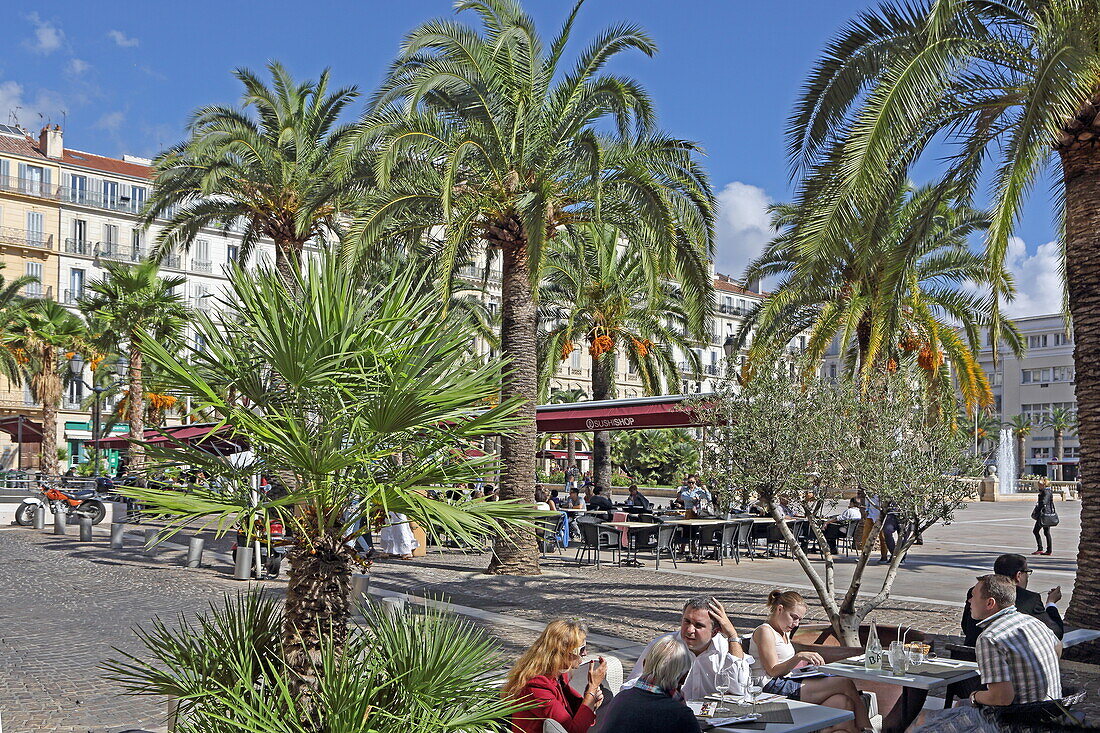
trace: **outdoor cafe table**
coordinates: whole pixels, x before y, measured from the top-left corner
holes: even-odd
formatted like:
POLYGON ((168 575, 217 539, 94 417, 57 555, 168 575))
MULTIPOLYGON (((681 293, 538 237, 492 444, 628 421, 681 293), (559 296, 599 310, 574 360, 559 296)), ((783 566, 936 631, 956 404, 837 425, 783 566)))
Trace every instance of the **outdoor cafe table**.
POLYGON ((620 560, 620 564, 624 563, 639 566, 642 564, 637 559, 637 555, 638 549, 636 539, 638 532, 644 529, 655 530, 660 525, 653 523, 645 522, 623 521, 604 522, 601 526, 624 530, 627 532, 629 540, 628 548, 628 558, 624 561, 620 560))
POLYGON ((717 519, 678 519, 676 520, 666 520, 664 524, 686 527, 691 534, 692 553, 692 558, 700 562, 703 562, 701 555, 701 532, 702 528, 724 525, 731 520, 717 519))
POLYGON ((978 676, 977 663, 952 659, 927 661, 913 668, 903 675, 895 676, 889 668, 884 657, 884 670, 867 670, 861 661, 853 659, 833 662, 818 668, 832 675, 858 680, 903 686, 902 694, 894 708, 883 716, 882 732, 904 731, 920 712, 924 704, 928 691, 978 676))
MULTIPOLYGON (((701 729, 715 733, 746 733, 750 731, 766 733, 810 733, 828 728, 853 719, 854 715, 851 711, 841 710, 783 698, 758 703, 762 708, 767 705, 782 704, 789 711, 792 722, 788 723, 771 722, 763 723, 743 723, 711 728, 706 727, 706 718, 699 718, 701 729)), ((749 706, 745 706, 746 712, 749 706)))

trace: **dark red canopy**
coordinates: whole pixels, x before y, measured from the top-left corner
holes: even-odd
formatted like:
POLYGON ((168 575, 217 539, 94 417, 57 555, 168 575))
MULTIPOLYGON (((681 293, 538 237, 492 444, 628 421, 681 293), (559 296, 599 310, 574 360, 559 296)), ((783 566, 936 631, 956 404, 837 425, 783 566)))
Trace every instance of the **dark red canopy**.
MULTIPOLYGON (((158 428, 148 428, 144 431, 143 442, 153 445, 171 444, 176 441, 192 444, 198 443, 203 447, 207 447, 217 453, 229 454, 247 450, 247 443, 239 438, 231 438, 229 428, 224 426, 217 430, 217 435, 210 435, 217 427, 214 423, 181 425, 158 428)), ((101 448, 123 449, 129 446, 129 432, 102 439, 98 442, 101 448)), ((86 443, 95 442, 86 439, 86 443)))
POLYGON ((14 442, 41 443, 43 439, 43 428, 42 424, 22 415, 13 415, 0 418, 0 430, 9 434, 14 442))
POLYGON ((685 402, 698 399, 700 395, 674 395, 668 396, 597 401, 537 406, 537 430, 541 433, 567 433, 637 429, 676 428, 699 426, 703 424, 691 409, 684 406, 685 402))

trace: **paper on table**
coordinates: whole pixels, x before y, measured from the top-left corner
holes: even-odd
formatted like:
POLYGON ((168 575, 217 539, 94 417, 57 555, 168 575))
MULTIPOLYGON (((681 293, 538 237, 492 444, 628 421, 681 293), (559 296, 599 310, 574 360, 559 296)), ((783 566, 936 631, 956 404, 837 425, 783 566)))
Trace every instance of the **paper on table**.
POLYGON ((732 725, 736 723, 749 722, 757 720, 760 716, 756 714, 747 714, 742 716, 721 718, 713 718, 707 721, 713 726, 718 727, 732 725))

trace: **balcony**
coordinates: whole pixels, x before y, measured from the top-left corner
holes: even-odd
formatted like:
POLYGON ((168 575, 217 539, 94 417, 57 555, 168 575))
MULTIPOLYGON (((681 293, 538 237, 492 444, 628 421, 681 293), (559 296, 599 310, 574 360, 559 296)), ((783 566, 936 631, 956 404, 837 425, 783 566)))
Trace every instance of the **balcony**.
POLYGON ((206 295, 196 296, 192 298, 192 309, 202 312, 210 312, 213 308, 213 297, 209 294, 206 295))
POLYGON ((136 262, 142 259, 143 254, 140 249, 129 245, 123 245, 116 242, 105 242, 101 241, 96 243, 94 255, 100 258, 124 262, 136 262))
POLYGON ((53 290, 52 286, 44 286, 39 283, 32 283, 23 288, 21 293, 24 297, 40 299, 53 299, 53 290))
POLYGON ((77 305, 81 299, 85 296, 85 291, 82 289, 77 290, 67 289, 63 291, 63 298, 62 302, 67 305, 77 305))
POLYGON ((39 232, 32 232, 20 229, 8 227, 0 227, 0 243, 14 246, 37 249, 48 250, 52 249, 53 243, 53 235, 39 232))
POLYGON ((65 202, 121 213, 139 214, 144 205, 143 201, 133 199, 127 194, 120 190, 112 193, 94 192, 69 188, 58 188, 53 197, 65 202))
POLYGON ((74 254, 89 256, 93 254, 96 246, 96 244, 88 240, 69 238, 64 239, 64 252, 74 254))
MULTIPOLYGON (((457 272, 458 276, 467 279, 481 281, 485 274, 484 267, 469 265, 464 265, 459 267, 457 272)), ((488 275, 489 281, 494 281, 499 282, 502 278, 502 270, 499 268, 490 268, 488 275)))
POLYGON ((704 367, 704 373, 711 376, 718 376, 720 373, 720 369, 719 365, 715 364, 709 364, 704 367))
POLYGON ((52 184, 45 184, 41 180, 22 178, 15 176, 0 176, 0 190, 53 200, 59 200, 59 187, 52 184))
POLYGON ((733 305, 719 304, 718 308, 718 312, 723 314, 741 316, 747 315, 749 309, 733 305))
POLYGON ((199 273, 210 273, 212 270, 212 264, 210 261, 202 260, 192 260, 191 267, 191 271, 199 273))
POLYGON ((161 268, 182 271, 183 269, 182 259, 180 255, 167 255, 161 259, 161 268))

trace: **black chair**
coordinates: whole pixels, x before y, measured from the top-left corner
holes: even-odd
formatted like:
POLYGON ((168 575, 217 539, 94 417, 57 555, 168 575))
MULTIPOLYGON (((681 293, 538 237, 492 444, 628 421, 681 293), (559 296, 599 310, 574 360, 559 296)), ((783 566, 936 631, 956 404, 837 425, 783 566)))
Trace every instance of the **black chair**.
POLYGON ((732 545, 735 561, 739 565, 742 549, 753 561, 755 558, 755 550, 752 537, 754 524, 752 519, 735 520, 736 531, 732 545))
POLYGON ((598 522, 577 520, 583 543, 578 549, 575 558, 579 565, 581 554, 594 555, 597 568, 601 567, 601 550, 608 549, 612 551, 613 561, 618 563, 620 550, 620 535, 618 531, 611 528, 602 527, 598 522))
POLYGON ((544 557, 551 552, 561 553, 561 547, 558 537, 561 530, 563 519, 562 517, 549 517, 540 519, 535 522, 536 528, 536 533, 539 544, 541 557, 544 557))
POLYGON ((674 563, 674 568, 677 568, 676 559, 676 555, 677 549, 676 544, 680 526, 664 524, 659 526, 657 532, 657 543, 653 550, 655 557, 655 569, 659 570, 659 566, 660 558, 662 553, 667 553, 674 563))
POLYGON ((729 521, 721 527, 720 548, 718 558, 721 565, 724 565, 724 559, 727 555, 735 558, 737 563, 739 563, 739 552, 736 544, 737 540, 737 532, 741 523, 734 521, 729 521))
POLYGON ((707 555, 707 548, 710 548, 714 558, 720 560, 724 552, 723 537, 724 525, 715 525, 711 527, 705 526, 699 528, 699 551, 701 557, 707 555))

